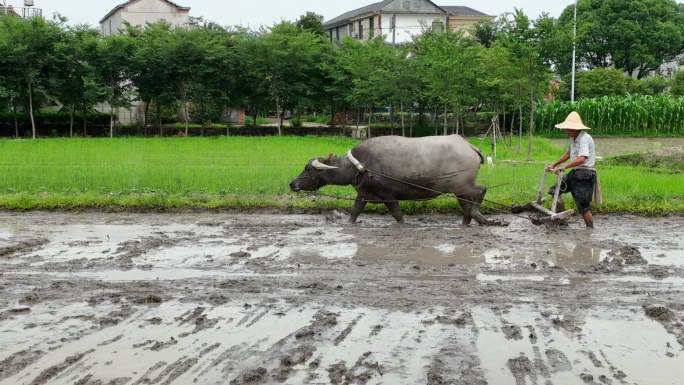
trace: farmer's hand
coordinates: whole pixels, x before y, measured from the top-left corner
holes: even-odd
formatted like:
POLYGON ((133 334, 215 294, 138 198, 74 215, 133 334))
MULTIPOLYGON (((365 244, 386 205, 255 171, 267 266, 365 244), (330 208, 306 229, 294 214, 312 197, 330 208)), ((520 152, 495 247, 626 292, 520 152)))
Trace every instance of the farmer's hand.
POLYGON ((547 166, 545 170, 547 171, 545 172, 552 173, 554 171, 554 167, 556 166, 550 165, 548 166, 547 166))
POLYGON ((564 172, 564 168, 560 167, 562 168, 555 168, 550 171, 551 172, 555 174, 560 174, 564 172))

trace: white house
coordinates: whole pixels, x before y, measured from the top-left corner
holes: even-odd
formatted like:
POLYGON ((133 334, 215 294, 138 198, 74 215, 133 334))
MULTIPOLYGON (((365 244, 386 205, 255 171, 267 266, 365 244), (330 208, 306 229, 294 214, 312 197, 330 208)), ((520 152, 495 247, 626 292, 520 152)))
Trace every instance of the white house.
MULTIPOLYGON (((185 7, 168 0, 130 0, 126 2, 118 5, 105 15, 100 21, 101 31, 104 36, 108 36, 117 33, 124 28, 126 23, 135 26, 144 26, 148 23, 152 23, 160 21, 165 21, 173 26, 188 26, 190 23, 190 7, 185 7)), ((132 101, 130 108, 122 108, 114 112, 118 113, 117 121, 120 123, 128 125, 142 122, 144 119, 144 104, 140 101, 132 101)), ((103 113, 111 113, 113 108, 107 103, 102 103, 96 106, 96 110, 103 113)))
POLYGON ((386 0, 347 12, 328 21, 324 25, 332 41, 341 40, 346 37, 350 37, 361 40, 367 40, 377 36, 384 36, 387 43, 401 43, 410 41, 414 36, 422 33, 427 30, 443 31, 447 29, 454 30, 466 30, 479 21, 494 19, 493 17, 468 7, 458 6, 449 6, 441 7, 428 0, 386 0))
POLYGON ((185 7, 168 0, 130 0, 117 6, 104 16, 100 22, 102 34, 106 36, 116 34, 127 23, 133 26, 144 26, 148 23, 152 23, 163 20, 174 26, 186 26, 190 24, 190 7, 185 7))

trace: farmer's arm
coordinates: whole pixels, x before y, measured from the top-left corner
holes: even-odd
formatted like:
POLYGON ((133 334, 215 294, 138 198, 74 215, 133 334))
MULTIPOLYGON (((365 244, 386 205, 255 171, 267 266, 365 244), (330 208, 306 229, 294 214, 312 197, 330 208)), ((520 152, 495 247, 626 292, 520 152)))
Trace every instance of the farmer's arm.
POLYGON ((580 156, 575 159, 575 160, 568 164, 563 167, 565 168, 558 170, 561 171, 571 169, 572 169, 578 166, 584 165, 588 158, 589 157, 584 156, 580 156))
POLYGON ((553 170, 559 165, 564 163, 570 159, 570 150, 568 149, 562 157, 556 162, 552 165, 547 168, 547 171, 551 171, 553 170))

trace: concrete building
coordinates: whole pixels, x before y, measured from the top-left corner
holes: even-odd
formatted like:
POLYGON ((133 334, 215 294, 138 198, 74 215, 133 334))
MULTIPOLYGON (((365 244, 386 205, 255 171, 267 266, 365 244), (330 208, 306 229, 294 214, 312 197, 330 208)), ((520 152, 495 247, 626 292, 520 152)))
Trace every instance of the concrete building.
POLYGON ((148 23, 152 23, 164 20, 173 26, 186 26, 190 25, 190 7, 185 7, 168 0, 130 0, 117 6, 104 16, 100 22, 102 34, 106 36, 115 34, 124 27, 126 23, 135 26, 144 26, 148 23))
POLYGON ((663 64, 661 66, 655 73, 655 74, 664 76, 665 78, 672 79, 676 73, 684 68, 684 54, 681 54, 671 61, 663 64))
POLYGON ((35 4, 33 0, 24 0, 24 7, 16 7, 3 1, 0 5, 0 15, 5 15, 9 16, 25 18, 42 17, 43 15, 42 9, 35 7, 35 4))
POLYGON ((332 41, 337 41, 350 37, 361 40, 367 40, 382 35, 388 43, 402 43, 410 41, 413 37, 422 33, 427 30, 443 31, 447 29, 452 30, 462 30, 466 31, 476 23, 485 20, 492 20, 494 17, 464 6, 439 6, 429 0, 386 0, 347 12, 326 22, 325 27, 332 41))
POLYGON ((6 6, 0 5, 0 15, 4 15, 16 17, 21 17, 21 15, 16 11, 14 7, 10 5, 6 6))

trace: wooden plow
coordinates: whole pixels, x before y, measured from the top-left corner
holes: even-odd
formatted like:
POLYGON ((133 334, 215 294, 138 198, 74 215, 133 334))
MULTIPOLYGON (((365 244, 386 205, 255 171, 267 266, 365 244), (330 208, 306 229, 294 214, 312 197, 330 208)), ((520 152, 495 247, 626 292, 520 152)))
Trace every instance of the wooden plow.
POLYGON ((569 210, 561 212, 558 212, 563 174, 559 173, 557 177, 557 181, 553 199, 550 210, 543 206, 546 195, 545 189, 546 181, 548 175, 547 166, 545 165, 543 174, 540 182, 539 189, 536 201, 535 201, 523 206, 517 206, 513 207, 513 213, 519 213, 527 211, 532 211, 541 214, 541 217, 531 219, 534 224, 539 226, 546 224, 566 224, 569 219, 575 214, 574 210, 569 210))

